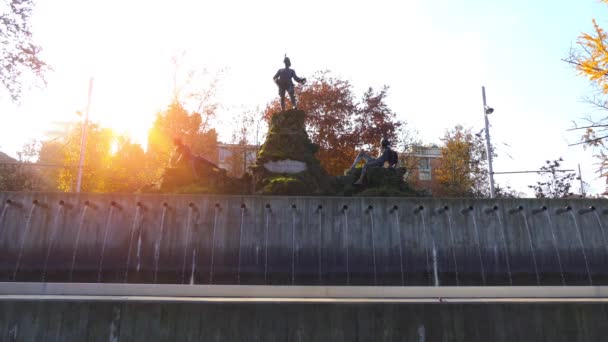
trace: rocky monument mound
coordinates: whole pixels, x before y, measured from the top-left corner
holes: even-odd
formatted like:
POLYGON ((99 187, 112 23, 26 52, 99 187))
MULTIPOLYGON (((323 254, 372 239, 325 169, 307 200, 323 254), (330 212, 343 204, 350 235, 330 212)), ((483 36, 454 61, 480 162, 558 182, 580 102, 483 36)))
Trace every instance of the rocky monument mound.
POLYGON ((322 167, 314 155, 318 151, 318 146, 312 143, 305 129, 305 111, 292 109, 273 114, 270 121, 270 125, 266 140, 260 149, 256 164, 252 169, 257 183, 256 189, 262 194, 287 195, 323 195, 332 193, 332 179, 322 167))

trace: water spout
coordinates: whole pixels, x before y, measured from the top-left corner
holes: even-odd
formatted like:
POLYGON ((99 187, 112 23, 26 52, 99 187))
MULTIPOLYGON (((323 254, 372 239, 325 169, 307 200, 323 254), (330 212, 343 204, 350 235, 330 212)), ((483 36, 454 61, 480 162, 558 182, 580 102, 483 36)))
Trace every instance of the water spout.
POLYGON ((518 207, 510 209, 508 212, 509 214, 513 214, 521 212, 524 209, 523 206, 518 206, 518 207))
POLYGON ((461 214, 465 215, 469 212, 474 210, 475 209, 471 206, 467 206, 469 207, 464 208, 460 211, 461 213, 461 214))
POLYGON ((594 206, 590 206, 590 207, 578 210, 578 213, 581 215, 587 214, 588 213, 595 212, 596 208, 594 206))
POLYGON ((436 213, 438 214, 442 214, 447 212, 449 209, 449 207, 447 206, 446 206, 436 209, 436 213))
POLYGON ((543 207, 533 209, 532 212, 532 214, 536 215, 536 214, 547 211, 547 207, 545 206, 541 206, 543 207))
POLYGON ((497 212, 498 208, 499 207, 495 205, 492 207, 484 209, 484 213, 489 214, 491 214, 497 212))
POLYGON ((569 206, 567 206, 565 207, 556 209, 555 212, 555 213, 559 215, 563 213, 571 211, 573 209, 569 206))

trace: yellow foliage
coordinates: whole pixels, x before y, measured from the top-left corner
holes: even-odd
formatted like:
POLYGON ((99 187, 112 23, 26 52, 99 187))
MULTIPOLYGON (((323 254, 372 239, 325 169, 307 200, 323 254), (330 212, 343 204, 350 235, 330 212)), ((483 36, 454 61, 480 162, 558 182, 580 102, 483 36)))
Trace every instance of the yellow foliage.
MULTIPOLYGON (((95 124, 90 124, 88 128, 81 188, 82 192, 133 192, 145 184, 147 178, 145 170, 146 160, 143 149, 138 145, 133 144, 123 137, 116 137, 110 129, 100 127, 95 124), (111 153, 112 143, 117 143, 118 147, 116 153, 111 153)), ((66 192, 75 191, 77 179, 80 156, 82 125, 78 124, 73 127, 65 138, 59 141, 44 142, 39 155, 39 161, 50 164, 66 165, 66 167, 55 171, 46 173, 46 175, 57 190, 66 192)))
POLYGON ((433 176, 435 184, 434 194, 438 196, 459 197, 472 197, 483 196, 486 175, 485 168, 485 157, 486 153, 481 139, 472 134, 469 129, 465 129, 461 126, 456 126, 453 130, 447 132, 443 139, 444 145, 441 149, 441 155, 438 166, 434 170, 433 176))
MULTIPOLYGON (((579 36, 577 43, 582 49, 583 53, 573 59, 577 69, 580 73, 599 86, 603 93, 608 94, 608 80, 606 77, 608 74, 608 36, 604 30, 593 20, 594 33, 584 33, 579 36)), ((608 4, 608 0, 603 1, 608 4)))

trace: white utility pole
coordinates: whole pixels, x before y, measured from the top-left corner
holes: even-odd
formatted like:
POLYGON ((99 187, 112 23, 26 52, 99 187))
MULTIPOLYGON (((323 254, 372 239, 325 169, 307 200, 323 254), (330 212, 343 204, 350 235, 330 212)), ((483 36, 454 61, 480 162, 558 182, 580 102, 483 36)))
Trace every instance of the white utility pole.
POLYGON ((493 113, 494 109, 487 106, 486 99, 485 88, 486 87, 482 86, 482 93, 484 114, 485 124, 485 129, 486 147, 488 159, 489 174, 490 190, 490 197, 493 198, 495 197, 494 179, 493 178, 494 174, 493 170, 492 157, 492 153, 490 140, 489 125, 488 115, 493 113))
POLYGON ((90 78, 89 82, 88 97, 85 113, 84 122, 82 128, 81 143, 80 156, 78 168, 78 172, 76 190, 78 194, 81 190, 81 186, 84 160, 87 135, 89 114, 91 101, 93 82, 93 78, 90 78))

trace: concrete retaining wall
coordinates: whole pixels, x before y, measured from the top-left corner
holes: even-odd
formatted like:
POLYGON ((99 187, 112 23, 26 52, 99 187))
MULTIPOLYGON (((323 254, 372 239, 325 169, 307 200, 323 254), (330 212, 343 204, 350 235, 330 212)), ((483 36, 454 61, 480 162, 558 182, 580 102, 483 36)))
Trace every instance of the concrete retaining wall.
POLYGON ((607 200, 547 200, 525 199, 502 200, 297 197, 81 194, 49 193, 6 193, 0 193, 0 281, 115 282, 221 284, 380 285, 599 285, 608 283, 608 243, 605 229, 607 200))
POLYGON ((318 304, 174 303, 60 302, 54 301, 31 302, 23 301, 1 301, 0 306, 0 340, 9 342, 22 341, 230 341, 406 341, 426 342, 431 341, 506 342, 529 341, 573 342, 580 341, 604 341, 608 333, 608 306, 604 304, 366 304, 318 304))

